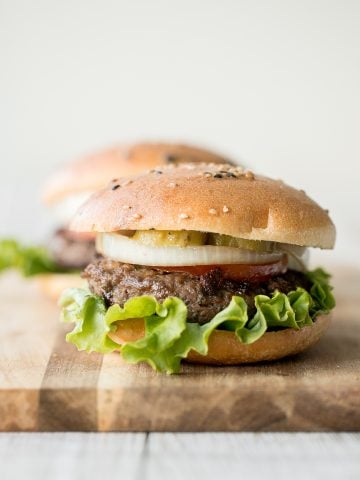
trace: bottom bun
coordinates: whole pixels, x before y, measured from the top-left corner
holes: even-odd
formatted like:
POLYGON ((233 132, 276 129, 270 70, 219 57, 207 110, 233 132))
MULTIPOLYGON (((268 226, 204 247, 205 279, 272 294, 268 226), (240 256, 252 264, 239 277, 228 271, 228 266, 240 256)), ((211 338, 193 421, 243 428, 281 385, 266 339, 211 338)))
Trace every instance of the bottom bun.
POLYGON ((50 273, 48 274, 42 274, 37 276, 35 280, 41 292, 50 298, 57 301, 63 291, 67 288, 83 288, 87 286, 87 282, 81 278, 79 274, 73 273, 58 273, 54 274, 50 273))
MULTIPOLYGON (((210 335, 208 346, 208 354, 204 356, 199 354, 195 351, 191 351, 186 359, 188 362, 205 364, 226 365, 233 365, 245 363, 251 363, 275 360, 302 352, 317 343, 330 324, 330 317, 324 315, 317 318, 313 325, 304 327, 298 330, 289 328, 277 331, 265 333, 260 339, 251 344, 244 344, 240 342, 234 333, 222 330, 216 330, 210 335)), ((109 334, 112 340, 120 344, 125 342, 134 341, 144 336, 144 323, 143 319, 133 319, 121 321, 116 331, 109 334)))

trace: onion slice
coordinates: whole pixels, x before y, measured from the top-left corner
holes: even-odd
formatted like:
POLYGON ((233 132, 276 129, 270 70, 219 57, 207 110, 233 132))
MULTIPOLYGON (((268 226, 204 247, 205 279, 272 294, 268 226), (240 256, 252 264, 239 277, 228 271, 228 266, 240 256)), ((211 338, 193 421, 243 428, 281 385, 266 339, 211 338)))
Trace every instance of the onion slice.
POLYGON ((280 247, 283 252, 287 255, 288 259, 288 268, 302 272, 305 272, 308 268, 310 256, 308 248, 300 247, 294 247, 283 243, 280 247))
POLYGON ((145 245, 137 241, 123 235, 116 233, 98 233, 96 241, 96 247, 98 252, 109 258, 126 263, 153 266, 178 266, 201 265, 238 264, 266 264, 279 261, 283 257, 284 253, 280 251, 276 252, 258 252, 235 247, 213 246, 209 245, 199 246, 175 247, 154 247, 145 245))

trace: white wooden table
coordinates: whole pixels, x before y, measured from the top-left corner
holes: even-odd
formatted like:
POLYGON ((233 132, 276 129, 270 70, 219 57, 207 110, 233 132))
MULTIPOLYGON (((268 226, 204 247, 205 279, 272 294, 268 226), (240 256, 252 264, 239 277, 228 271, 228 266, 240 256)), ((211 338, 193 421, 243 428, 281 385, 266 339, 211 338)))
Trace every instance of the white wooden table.
POLYGON ((330 434, 325 433, 313 434, 228 433, 206 434, 175 434, 67 433, 43 434, 16 433, 12 434, 0 434, 0 476, 2 480, 32 479, 41 480, 119 478, 129 480, 218 479, 222 477, 228 479, 264 479, 288 480, 307 479, 327 480, 336 479, 360 479, 360 434, 330 434))

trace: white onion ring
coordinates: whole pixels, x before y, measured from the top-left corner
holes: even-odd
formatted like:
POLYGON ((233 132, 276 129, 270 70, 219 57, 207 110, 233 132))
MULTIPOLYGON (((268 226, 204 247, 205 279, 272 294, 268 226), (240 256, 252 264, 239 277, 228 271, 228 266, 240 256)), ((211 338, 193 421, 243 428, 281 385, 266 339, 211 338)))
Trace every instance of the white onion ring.
POLYGON ((296 270, 301 272, 305 272, 308 268, 310 256, 308 248, 303 247, 299 247, 286 244, 280 244, 280 249, 287 255, 288 259, 288 269, 296 270))
POLYGON ((264 264, 276 262, 282 258, 283 252, 279 251, 275 252, 258 252, 235 247, 213 246, 208 245, 200 246, 174 247, 154 247, 145 245, 137 241, 117 233, 98 233, 96 241, 96 247, 98 252, 109 258, 122 262, 140 265, 157 266, 179 266, 202 265, 241 264, 264 264))

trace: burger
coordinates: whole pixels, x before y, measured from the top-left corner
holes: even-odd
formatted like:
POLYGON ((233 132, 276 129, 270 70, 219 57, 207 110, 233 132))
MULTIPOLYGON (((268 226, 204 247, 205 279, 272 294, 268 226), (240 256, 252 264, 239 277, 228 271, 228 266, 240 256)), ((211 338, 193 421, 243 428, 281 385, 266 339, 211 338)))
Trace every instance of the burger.
POLYGON ((182 360, 205 364, 230 365, 274 360, 301 352, 316 343, 329 325, 329 313, 335 305, 328 274, 322 269, 308 270, 308 248, 332 249, 335 241, 335 228, 327 212, 301 191, 291 188, 281 181, 267 178, 228 164, 198 164, 191 163, 159 167, 126 180, 116 179, 104 189, 94 194, 78 211, 71 224, 72 232, 96 234, 97 257, 81 273, 88 285, 86 289, 68 289, 61 295, 62 320, 76 325, 67 335, 67 340, 81 350, 105 353, 116 351, 129 363, 147 362, 156 370, 170 374, 178 372, 182 360))
MULTIPOLYGON (((68 227, 69 222, 79 206, 95 191, 106 186, 110 180, 152 169, 159 165, 175 165, 182 162, 207 162, 224 163, 224 157, 203 149, 185 145, 166 143, 140 143, 131 145, 114 147, 94 154, 68 164, 55 171, 46 183, 43 194, 44 203, 50 208, 59 226, 51 237, 46 247, 24 247, 14 240, 3 240, 0 244, 0 270, 11 267, 16 267, 22 271, 26 277, 36 275, 37 281, 43 291, 56 299, 66 286, 82 286, 85 282, 79 277, 79 272, 92 261, 95 254, 95 234, 91 232, 71 232, 68 227)), ((126 181, 123 177, 121 185, 123 186, 126 181)))

